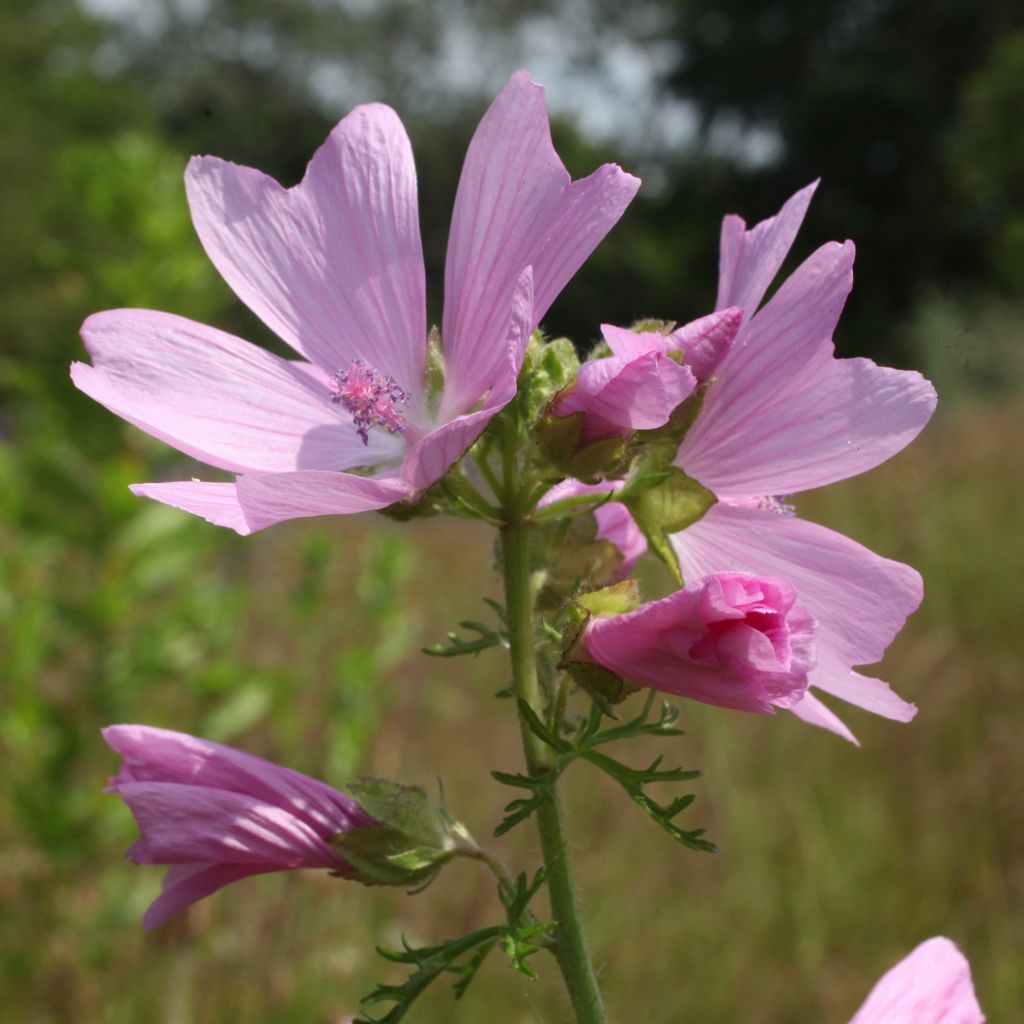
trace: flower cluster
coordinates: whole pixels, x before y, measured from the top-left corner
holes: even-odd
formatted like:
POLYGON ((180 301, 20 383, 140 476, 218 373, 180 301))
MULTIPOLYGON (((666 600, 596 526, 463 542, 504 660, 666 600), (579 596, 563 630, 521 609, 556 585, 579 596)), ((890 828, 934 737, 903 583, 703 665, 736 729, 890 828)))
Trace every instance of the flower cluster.
MULTIPOLYGON (((409 140, 394 111, 377 103, 358 107, 335 127, 294 189, 215 157, 194 158, 185 175, 195 228, 210 258, 235 293, 299 358, 286 360, 222 331, 165 312, 125 309, 94 314, 81 329, 92 362, 72 365, 74 384, 129 422, 234 478, 136 484, 133 491, 245 534, 294 518, 385 509, 400 517, 444 511, 486 519, 522 548, 516 581, 545 619, 506 624, 505 636, 471 622, 483 639, 456 654, 527 637, 566 679, 549 708, 521 711, 525 727, 563 757, 600 757, 563 739, 574 729, 563 715, 570 678, 592 694, 596 715, 641 686, 748 713, 782 710, 857 742, 822 694, 904 723, 917 709, 859 667, 877 662, 923 596, 919 574, 797 514, 800 493, 868 471, 899 452, 923 429, 937 404, 933 387, 919 374, 836 357, 832 337, 853 281, 854 245, 830 241, 816 250, 764 301, 805 217, 816 182, 793 195, 776 215, 750 228, 736 215, 722 222, 716 308, 680 327, 664 320, 601 326, 603 340, 583 364, 565 339, 546 340, 537 329, 558 294, 622 215, 640 181, 611 163, 573 182, 553 148, 542 90, 522 70, 513 75, 476 128, 463 165, 449 234, 441 328, 428 331, 415 172, 409 140), (644 604, 628 574, 647 551, 663 559, 676 582, 673 592, 644 604)), ((169 865, 162 894, 145 915, 149 928, 232 881, 263 872, 315 866, 374 885, 422 882, 458 851, 480 854, 462 827, 391 784, 359 784, 352 795, 227 747, 144 726, 112 726, 103 735, 124 761, 110 788, 128 802, 142 835, 128 853, 137 863, 169 865)), ((965 961, 948 940, 934 938, 883 978, 852 1022, 982 1022, 965 961)), ((643 796, 629 772, 619 777, 666 827, 685 799, 663 808, 643 796)), ((537 791, 547 782, 536 774, 510 782, 537 791)), ((515 903, 517 889, 505 879, 502 896, 515 903)), ((528 799, 510 804, 525 816, 535 804, 528 799)))

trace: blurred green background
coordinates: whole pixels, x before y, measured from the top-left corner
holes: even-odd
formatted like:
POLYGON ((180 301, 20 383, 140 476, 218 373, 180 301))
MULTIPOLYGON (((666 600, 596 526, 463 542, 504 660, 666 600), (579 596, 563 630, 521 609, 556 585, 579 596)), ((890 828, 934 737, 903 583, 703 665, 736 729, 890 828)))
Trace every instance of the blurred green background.
MULTIPOLYGON (((121 802, 100 792, 117 763, 97 734, 106 722, 143 721, 234 743, 338 784, 360 771, 427 783, 442 775, 451 808, 484 838, 508 795, 485 773, 518 768, 517 732, 494 692, 507 682, 499 656, 437 663, 416 652, 497 592, 488 531, 435 520, 399 527, 379 517, 288 524, 247 540, 129 495, 128 483, 192 473, 188 462, 81 397, 67 378, 83 316, 109 306, 147 306, 177 312, 276 345, 209 267, 191 230, 180 177, 189 154, 204 151, 261 167, 291 185, 332 123, 359 101, 384 99, 399 108, 415 144, 432 300, 438 302, 449 211, 466 142, 485 105, 517 65, 547 85, 558 147, 577 175, 610 158, 645 176, 641 197, 552 310, 547 326, 586 344, 600 320, 700 316, 714 299, 718 220, 728 210, 759 220, 814 176, 825 179, 796 248, 800 259, 829 237, 858 242, 857 284, 836 339, 841 351, 923 369, 938 383, 941 409, 918 444, 867 477, 799 498, 799 511, 922 570, 928 596, 880 670, 921 712, 907 727, 850 711, 860 751, 786 716, 757 719, 688 704, 668 759, 708 770, 687 821, 706 825, 722 852, 705 857, 676 848, 623 797, 580 769, 569 776, 567 800, 593 943, 614 1021, 846 1022, 876 977, 924 937, 944 932, 965 948, 991 1022, 1024 1020, 1024 713, 1021 709, 1024 314, 1024 27, 1018 5, 998 0, 679 0, 614 6, 605 0, 471 4, 458 0, 89 0, 1 0, 0 79, 3 340, 0 344, 0 745, 5 763, 0 822, 0 1019, 14 1021, 340 1021, 387 971, 373 943, 430 942, 494 920, 494 898, 483 870, 453 869, 415 900, 309 875, 260 877, 223 892, 152 936, 138 925, 162 873, 121 859, 135 829, 121 802)), ((531 984, 495 957, 459 1005, 441 985, 411 1015, 417 1021, 559 1022, 569 1018, 552 963, 531 984)), ((537 863, 529 825, 496 844, 517 868, 537 863)))

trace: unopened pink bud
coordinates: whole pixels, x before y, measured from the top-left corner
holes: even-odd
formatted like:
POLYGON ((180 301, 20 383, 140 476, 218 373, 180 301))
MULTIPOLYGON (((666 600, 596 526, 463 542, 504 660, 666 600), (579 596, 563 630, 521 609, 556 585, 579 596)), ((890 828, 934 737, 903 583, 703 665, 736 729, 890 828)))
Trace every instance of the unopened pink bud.
POLYGON ((771 712, 774 707, 791 708, 802 699, 808 684, 808 672, 815 666, 815 620, 796 603, 795 588, 786 580, 732 572, 709 575, 663 599, 643 605, 633 613, 593 618, 588 622, 575 652, 628 680, 718 706, 756 712, 771 712))

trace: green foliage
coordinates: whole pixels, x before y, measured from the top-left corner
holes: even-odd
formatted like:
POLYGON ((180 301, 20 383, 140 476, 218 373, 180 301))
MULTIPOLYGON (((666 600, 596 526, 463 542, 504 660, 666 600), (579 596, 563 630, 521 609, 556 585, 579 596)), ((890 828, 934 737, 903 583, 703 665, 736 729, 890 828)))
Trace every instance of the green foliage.
POLYGON ((382 984, 362 1000, 364 1006, 387 1002, 395 1004, 384 1017, 359 1016, 355 1024, 394 1024, 403 1019, 414 1003, 435 980, 445 973, 456 974, 458 978, 453 987, 455 998, 461 999, 490 952, 497 947, 504 952, 517 972, 532 980, 536 977, 528 959, 547 945, 547 937, 555 926, 536 921, 529 909, 530 903, 544 882, 544 872, 541 868, 530 881, 523 872, 509 885, 499 884, 499 897, 506 912, 506 924, 484 928, 435 946, 414 948, 403 942, 403 950, 378 947, 378 953, 386 960, 416 968, 400 985, 382 984))
POLYGON ((650 719, 656 695, 651 691, 639 715, 619 725, 602 729, 603 713, 596 704, 570 740, 564 739, 542 722, 524 700, 518 702, 520 715, 532 733, 557 755, 553 763, 542 773, 536 775, 495 771, 491 775, 500 783, 529 791, 529 796, 515 799, 505 806, 506 816, 495 829, 495 836, 501 836, 532 815, 544 801, 551 799, 552 787, 568 766, 576 760, 586 760, 616 781, 639 807, 675 840, 693 850, 712 853, 716 846, 701 837, 705 829, 684 830, 674 823, 674 818, 694 801, 692 795, 679 796, 663 806, 646 793, 646 786, 657 783, 686 781, 701 777, 701 771, 678 769, 661 769, 662 757, 658 757, 645 769, 632 769, 597 748, 612 742, 639 736, 673 737, 683 734, 674 727, 679 712, 665 702, 657 719, 650 719))
POLYGON ((436 643, 423 648, 423 653, 436 657, 447 658, 471 654, 475 656, 484 650, 497 646, 508 646, 507 626, 503 607, 493 600, 485 599, 486 603, 490 605, 499 618, 501 624, 497 630, 477 620, 462 620, 458 624, 461 629, 477 635, 464 639, 451 630, 447 635, 448 644, 436 643))

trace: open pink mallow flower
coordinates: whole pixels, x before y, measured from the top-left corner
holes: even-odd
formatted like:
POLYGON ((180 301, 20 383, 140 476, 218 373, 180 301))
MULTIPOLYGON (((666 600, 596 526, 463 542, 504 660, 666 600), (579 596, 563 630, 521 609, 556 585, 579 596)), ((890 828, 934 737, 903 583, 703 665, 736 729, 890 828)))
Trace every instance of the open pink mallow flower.
POLYGON ((969 963, 956 946, 946 937, 934 937, 924 942, 891 969, 878 981, 865 1002, 852 1019, 849 1024, 984 1024, 986 1018, 979 1006, 973 987, 969 963))
POLYGON ((587 658, 629 681, 717 706, 752 712, 770 712, 776 707, 791 708, 802 699, 808 684, 808 674, 815 664, 815 620, 796 603, 796 591, 788 581, 737 573, 715 573, 692 583, 665 598, 644 605, 629 613, 589 619, 577 644, 587 658))
MULTIPOLYGON (((827 243, 810 256, 761 309, 757 308, 795 238, 817 183, 795 194, 776 216, 748 230, 740 217, 726 216, 722 227, 718 307, 743 309, 744 321, 731 348, 717 366, 701 410, 681 445, 676 463, 719 499, 703 518, 671 538, 685 578, 698 578, 714 571, 728 570, 788 578, 795 586, 803 606, 817 620, 817 664, 810 676, 811 686, 897 722, 911 719, 917 709, 893 693, 885 682, 856 673, 852 667, 876 662, 922 598, 922 579, 913 568, 879 556, 842 535, 796 517, 784 497, 853 476, 877 466, 906 446, 926 424, 936 405, 935 389, 920 373, 880 367, 868 359, 835 359, 831 337, 852 284, 853 243, 827 243)), ((793 710, 798 716, 856 742, 850 730, 810 691, 793 710)))
POLYGON ((621 215, 640 183, 611 163, 573 183, 552 146, 543 90, 523 70, 515 73, 484 116, 468 148, 455 203, 447 254, 442 334, 445 362, 445 388, 435 403, 426 392, 428 333, 415 171, 410 144, 396 113, 379 103, 358 107, 339 123, 313 158, 301 183, 287 190, 262 173, 212 157, 193 158, 185 174, 194 225, 210 258, 238 297, 302 357, 288 361, 221 331, 174 315, 146 310, 112 310, 88 317, 81 331, 93 365, 74 364, 71 375, 78 387, 130 422, 211 466, 237 474, 234 482, 187 481, 136 485, 133 490, 245 534, 293 517, 368 511, 409 499, 440 478, 513 396, 526 342, 557 295, 621 215))
POLYGON ((333 851, 328 841, 333 836, 376 823, 353 799, 317 780, 236 749, 177 732, 140 725, 116 725, 103 729, 104 740, 123 758, 119 773, 110 780, 108 790, 124 798, 138 824, 141 837, 126 853, 137 864, 167 864, 162 893, 146 911, 143 927, 155 928, 191 904, 240 879, 257 874, 301 868, 323 868, 343 875, 353 873, 350 865, 333 851))

